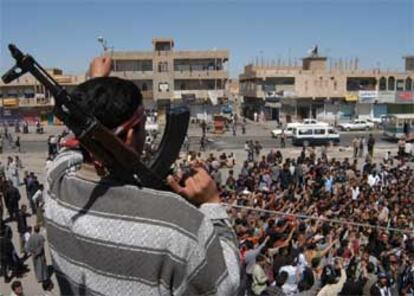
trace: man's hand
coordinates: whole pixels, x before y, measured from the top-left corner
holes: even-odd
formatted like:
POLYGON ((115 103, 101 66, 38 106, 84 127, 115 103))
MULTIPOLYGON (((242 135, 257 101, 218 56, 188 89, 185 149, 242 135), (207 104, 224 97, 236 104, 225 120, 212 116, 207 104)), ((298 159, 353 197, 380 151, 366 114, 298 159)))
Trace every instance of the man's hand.
POLYGON ((168 185, 177 193, 184 197, 188 200, 195 205, 200 205, 204 203, 220 203, 219 194, 215 183, 213 180, 203 168, 198 167, 193 169, 195 173, 184 180, 184 187, 180 185, 178 181, 172 176, 168 176, 167 181, 168 185))
POLYGON ((91 78, 102 77, 108 77, 111 71, 112 59, 109 57, 104 57, 106 56, 103 57, 98 57, 94 58, 90 64, 89 73, 89 74, 91 78))

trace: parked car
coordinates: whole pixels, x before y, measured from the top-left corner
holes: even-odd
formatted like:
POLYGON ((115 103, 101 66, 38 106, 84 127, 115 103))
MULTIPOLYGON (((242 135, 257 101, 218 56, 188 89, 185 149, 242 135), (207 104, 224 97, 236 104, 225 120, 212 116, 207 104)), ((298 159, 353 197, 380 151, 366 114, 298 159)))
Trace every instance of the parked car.
POLYGON ((371 122, 375 125, 373 126, 377 126, 377 127, 382 125, 386 116, 387 115, 382 115, 379 117, 370 117, 365 119, 369 122, 371 122))
POLYGON ((375 126, 375 124, 366 120, 358 119, 356 119, 352 121, 347 123, 342 123, 337 126, 342 130, 350 131, 353 130, 366 130, 373 129, 375 126))
POLYGON ((301 123, 306 125, 309 124, 323 126, 329 126, 329 123, 324 122, 316 120, 317 119, 304 119, 303 123, 301 123))
POLYGON ((292 137, 293 133, 293 129, 300 126, 307 125, 330 126, 329 125, 329 124, 325 122, 318 121, 315 119, 304 119, 304 121, 302 122, 297 122, 289 123, 283 128, 274 129, 271 133, 273 138, 275 138, 279 137, 282 133, 283 130, 286 136, 287 137, 292 137))
POLYGON ((296 123, 288 123, 285 127, 281 128, 278 128, 271 131, 272 137, 274 138, 278 138, 282 133, 283 132, 285 133, 286 137, 291 137, 292 135, 293 129, 297 126, 296 123))
POLYGON ((306 147, 310 145, 325 145, 327 144, 331 146, 336 145, 340 142, 340 136, 336 130, 333 127, 321 125, 301 125, 293 130, 292 143, 295 145, 305 146, 306 147))

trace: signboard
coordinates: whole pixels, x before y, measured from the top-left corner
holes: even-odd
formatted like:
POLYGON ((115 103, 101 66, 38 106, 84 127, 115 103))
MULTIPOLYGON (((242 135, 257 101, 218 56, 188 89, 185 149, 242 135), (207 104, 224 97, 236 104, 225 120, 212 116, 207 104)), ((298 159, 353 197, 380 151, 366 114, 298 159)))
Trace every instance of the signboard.
POLYGON ((296 93, 294 91, 284 90, 281 90, 277 91, 269 91, 265 92, 265 96, 266 98, 270 97, 274 97, 287 98, 297 97, 296 93))
POLYGON ((3 104, 1 104, 5 107, 17 107, 18 105, 18 99, 16 98, 6 98, 2 99, 2 101, 3 104))
POLYGON ((168 92, 169 90, 169 86, 168 82, 160 82, 159 85, 159 91, 164 92, 168 92))
POLYGON ((399 103, 413 103, 413 99, 414 95, 413 95, 414 93, 409 91, 400 91, 402 92, 397 92, 396 98, 396 102, 399 103))
POLYGON ((357 95, 352 93, 349 93, 345 95, 345 101, 350 102, 356 102, 358 100, 358 96, 357 95))
POLYGON ((59 83, 71 83, 72 81, 71 77, 69 76, 62 76, 58 77, 55 77, 55 80, 59 83))
POLYGON ((359 103, 372 103, 376 100, 377 96, 377 91, 359 91, 358 94, 359 99, 359 103))
POLYGON ((281 103, 279 102, 280 103, 272 102, 266 102, 265 105, 265 107, 274 108, 281 108, 281 103))
POLYGON ((394 91, 378 91, 377 102, 380 103, 395 103, 396 92, 394 91))
POLYGON ((0 124, 10 123, 14 123, 16 121, 21 120, 22 115, 21 117, 20 111, 19 109, 11 108, 0 108, 0 124))

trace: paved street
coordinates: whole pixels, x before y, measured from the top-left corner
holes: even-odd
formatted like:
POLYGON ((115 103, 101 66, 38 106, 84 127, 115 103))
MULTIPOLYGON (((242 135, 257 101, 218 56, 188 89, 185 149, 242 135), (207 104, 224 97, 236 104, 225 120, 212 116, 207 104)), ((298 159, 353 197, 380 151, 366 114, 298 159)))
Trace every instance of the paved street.
MULTIPOLYGON (((231 131, 228 131, 221 135, 212 133, 207 134, 209 149, 215 150, 232 149, 242 149, 247 140, 259 141, 264 148, 276 148, 280 146, 280 140, 271 137, 271 133, 272 127, 256 123, 251 123, 247 125, 246 134, 242 135, 240 127, 237 132, 237 136, 233 136, 231 131)), ((47 147, 46 140, 49 134, 57 134, 63 130, 63 127, 46 127, 46 133, 42 135, 34 134, 24 135, 20 134, 23 152, 41 152, 46 151, 47 147)), ((378 145, 385 147, 391 147, 395 146, 395 143, 382 139, 382 130, 374 130, 371 131, 340 132, 340 146, 346 147, 351 145, 352 141, 355 136, 361 136, 368 137, 371 132, 374 136, 378 145)), ((194 124, 190 125, 189 132, 188 131, 191 148, 198 150, 201 136, 201 128, 194 124)), ((7 145, 4 146, 5 152, 9 152, 14 151, 7 145)), ((290 139, 286 140, 287 147, 292 147, 290 139)))
MULTIPOLYGON (((247 134, 234 137, 228 132, 222 135, 207 134, 210 141, 209 148, 212 149, 204 154, 214 152, 234 152, 237 163, 234 169, 237 175, 243 161, 247 157, 243 147, 246 140, 257 140, 261 142, 264 147, 263 154, 268 152, 271 148, 279 146, 279 140, 271 139, 269 130, 266 126, 251 123, 247 127, 247 134)), ((25 170, 33 171, 38 175, 41 182, 44 182, 44 166, 47 155, 47 139, 50 134, 56 134, 62 131, 62 127, 46 127, 46 133, 42 135, 32 134, 20 135, 24 152, 19 154, 25 167, 21 173, 25 170)), ((355 133, 348 133, 342 134, 341 145, 337 147, 329 148, 328 153, 329 157, 335 157, 339 159, 352 156, 352 149, 348 147, 355 135, 366 135, 369 133, 360 132, 355 133)), ((21 280, 27 295, 42 295, 42 290, 40 285, 35 280, 33 273, 32 259, 25 260, 31 270, 21 280)), ((396 152, 396 144, 381 140, 381 132, 377 130, 374 134, 377 140, 375 159, 378 163, 389 149, 394 153, 396 152)), ((189 133, 191 142, 198 150, 201 130, 198 126, 191 126, 189 133)), ((297 157, 300 152, 300 147, 293 148, 288 144, 288 148, 280 149, 285 157, 297 157)), ((0 160, 4 163, 8 155, 17 155, 16 151, 5 144, 5 153, 0 156, 0 160)), ((2 277, 0 280, 0 292, 4 295, 9 295, 10 291, 10 285, 5 285, 2 277)), ((16 223, 10 223, 14 233, 13 241, 15 246, 19 246, 16 223)), ((20 186, 22 198, 20 204, 28 204, 24 186, 20 186)), ((226 178, 228 169, 223 169, 223 178, 226 178)), ((34 217, 29 219, 29 224, 34 226, 34 217)), ((60 295, 57 286, 54 291, 54 295, 60 295)), ((49 264, 51 264, 49 254, 47 258, 49 264)), ((51 278, 55 281, 55 277, 51 278)), ((43 234, 46 235, 43 229, 43 234)))

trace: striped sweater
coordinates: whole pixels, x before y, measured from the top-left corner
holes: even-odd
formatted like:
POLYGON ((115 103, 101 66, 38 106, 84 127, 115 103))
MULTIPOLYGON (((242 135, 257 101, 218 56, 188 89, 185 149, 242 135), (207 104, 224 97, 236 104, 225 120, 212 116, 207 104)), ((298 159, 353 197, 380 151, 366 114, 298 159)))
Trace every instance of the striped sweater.
POLYGON ((239 267, 237 243, 226 212, 219 204, 204 204, 198 209, 175 194, 127 185, 121 185, 110 179, 100 179, 93 171, 81 166, 82 156, 79 152, 65 151, 57 157, 47 170, 46 207, 45 212, 48 240, 56 274, 62 295, 236 295, 239 284, 239 267))

